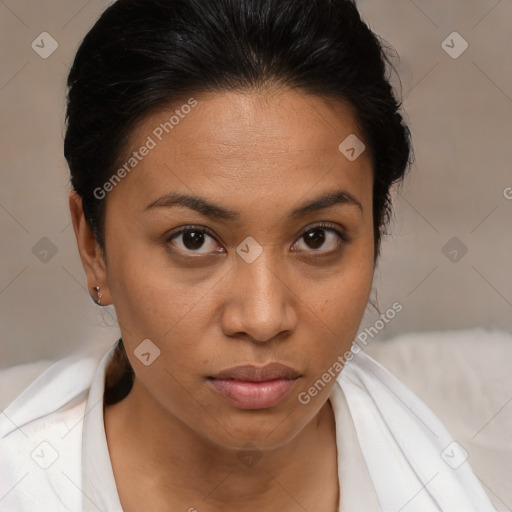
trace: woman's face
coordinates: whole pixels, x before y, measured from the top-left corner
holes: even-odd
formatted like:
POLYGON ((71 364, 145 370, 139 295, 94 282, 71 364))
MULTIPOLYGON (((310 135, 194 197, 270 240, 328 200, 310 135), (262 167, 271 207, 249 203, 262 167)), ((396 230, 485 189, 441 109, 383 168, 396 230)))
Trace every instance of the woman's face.
POLYGON ((126 176, 107 193, 106 226, 105 232, 107 261, 103 303, 114 303, 128 357, 135 371, 138 387, 156 418, 182 424, 200 436, 222 446, 237 449, 251 442, 264 449, 280 446, 295 437, 322 408, 335 381, 332 377, 314 397, 307 391, 340 360, 355 338, 370 294, 374 267, 372 204, 373 175, 368 150, 354 160, 351 151, 340 152, 339 145, 351 135, 363 139, 348 108, 294 90, 272 94, 231 92, 202 94, 145 119, 132 135, 128 159, 137 150, 126 176), (280 373, 230 373, 222 379, 219 373, 244 364, 258 368, 277 362, 294 370, 288 376, 280 373), (174 202, 169 194, 191 197, 174 202), (326 196, 332 197, 318 206, 313 203, 326 196), (260 378, 260 383, 241 382, 260 378))

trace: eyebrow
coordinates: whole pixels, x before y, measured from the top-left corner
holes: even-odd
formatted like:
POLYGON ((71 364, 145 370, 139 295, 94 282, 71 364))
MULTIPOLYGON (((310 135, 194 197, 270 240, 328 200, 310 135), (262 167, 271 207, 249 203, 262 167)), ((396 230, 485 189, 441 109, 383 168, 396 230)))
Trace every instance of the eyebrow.
MULTIPOLYGON (((148 204, 143 211, 148 211, 158 208, 168 208, 176 206, 183 206, 196 211, 204 216, 215 219, 234 221, 240 219, 240 213, 217 204, 213 203, 206 199, 201 197, 182 193, 171 192, 162 196, 148 204)), ((361 203, 357 198, 347 191, 343 189, 325 193, 295 209, 290 212, 289 216, 293 219, 300 218, 312 212, 327 209, 337 205, 343 205, 357 207, 363 214, 363 207, 361 203)))

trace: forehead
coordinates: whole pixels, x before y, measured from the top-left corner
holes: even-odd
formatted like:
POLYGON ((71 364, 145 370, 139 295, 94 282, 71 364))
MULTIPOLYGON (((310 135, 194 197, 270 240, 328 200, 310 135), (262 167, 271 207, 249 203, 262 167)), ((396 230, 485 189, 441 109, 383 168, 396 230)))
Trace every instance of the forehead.
POLYGON ((340 144, 349 136, 362 137, 352 110, 349 105, 294 90, 282 90, 269 92, 213 92, 193 95, 193 104, 186 98, 148 116, 133 131, 128 150, 130 154, 151 139, 153 147, 126 179, 131 189, 148 201, 177 187, 198 191, 207 189, 216 195, 222 190, 238 197, 249 196, 255 199, 259 190, 264 196, 269 188, 300 189, 305 193, 321 181, 352 188, 352 192, 361 196, 363 188, 368 190, 372 175, 369 155, 367 151, 354 161, 349 161, 339 150, 340 144))
MULTIPOLYGON (((286 89, 272 92, 229 91, 204 93, 193 97, 198 104, 191 109, 186 108, 189 99, 183 99, 150 115, 137 127, 132 136, 132 140, 153 132, 162 123, 168 122, 173 114, 181 112, 179 116, 174 116, 170 135, 177 137, 187 145, 175 145, 174 150, 181 153, 200 150, 207 145, 218 145, 217 151, 229 156, 233 149, 242 149, 243 154, 252 149, 266 148, 276 154, 287 151, 314 150, 336 150, 339 143, 349 134, 357 134, 362 138, 354 116, 352 107, 347 103, 307 94, 297 90, 286 89), (300 148, 299 143, 305 146, 300 148)), ((163 138, 168 134, 164 131, 163 138)))

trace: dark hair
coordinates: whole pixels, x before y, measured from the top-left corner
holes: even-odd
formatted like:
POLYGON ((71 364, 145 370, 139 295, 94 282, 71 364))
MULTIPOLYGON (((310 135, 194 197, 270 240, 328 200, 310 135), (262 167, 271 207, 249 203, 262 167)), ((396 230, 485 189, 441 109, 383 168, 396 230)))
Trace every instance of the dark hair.
POLYGON ((128 395, 132 387, 135 375, 128 358, 126 352, 122 338, 119 338, 113 351, 106 368, 105 375, 104 400, 104 405, 109 405, 117 403, 128 395))
POLYGON ((71 184, 81 198, 85 216, 106 258, 104 233, 106 200, 98 199, 93 193, 112 177, 127 148, 130 136, 137 124, 150 114, 193 94, 204 92, 242 90, 263 90, 266 86, 287 87, 348 104, 352 109, 373 163, 374 178, 373 199, 375 262, 380 254, 381 231, 378 227, 387 228, 392 213, 390 187, 403 179, 412 155, 410 133, 399 112, 401 105, 395 97, 389 81, 387 48, 362 20, 353 0, 117 0, 102 15, 85 37, 78 50, 68 77, 67 127, 64 144, 64 152, 71 171, 71 184))

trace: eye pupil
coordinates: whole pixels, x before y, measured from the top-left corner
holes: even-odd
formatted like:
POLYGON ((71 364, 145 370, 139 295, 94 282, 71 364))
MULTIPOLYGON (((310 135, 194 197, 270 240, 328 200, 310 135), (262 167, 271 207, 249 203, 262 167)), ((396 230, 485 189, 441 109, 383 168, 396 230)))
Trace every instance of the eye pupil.
POLYGON ((183 233, 183 242, 184 246, 188 249, 193 250, 199 249, 203 245, 204 239, 204 233, 197 231, 188 231, 183 233))
POLYGON ((322 246, 325 240, 325 233, 323 229, 317 228, 312 230, 311 230, 306 234, 304 235, 306 243, 312 248, 318 248, 322 246))

